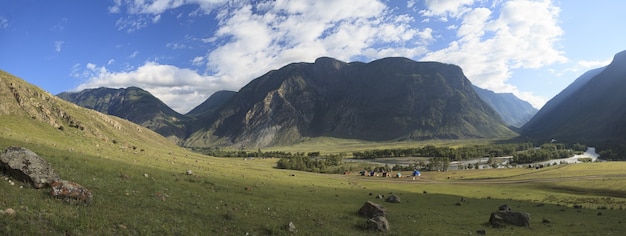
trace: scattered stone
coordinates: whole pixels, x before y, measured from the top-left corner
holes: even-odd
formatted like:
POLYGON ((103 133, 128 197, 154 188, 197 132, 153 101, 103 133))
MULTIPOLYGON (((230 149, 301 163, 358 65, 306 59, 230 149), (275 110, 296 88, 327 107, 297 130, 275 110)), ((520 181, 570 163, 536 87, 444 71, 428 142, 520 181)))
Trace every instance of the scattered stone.
POLYGON ((372 218, 378 216, 386 216, 386 211, 383 206, 370 201, 368 201, 364 203, 364 205, 359 209, 358 214, 358 215, 363 216, 368 218, 372 218))
POLYGON ((88 190, 84 187, 76 183, 68 181, 63 180, 63 181, 51 183, 51 188, 52 186, 51 195, 54 197, 62 199, 67 202, 76 201, 81 203, 90 204, 93 198, 93 194, 88 190))
POLYGON ((193 175, 193 174, 192 170, 188 170, 184 173, 187 175, 193 175))
POLYGON ((481 230, 477 230, 476 233, 480 235, 486 235, 486 230, 482 229, 481 230))
POLYGON ((542 223, 547 224, 551 223, 551 221, 547 219, 544 218, 542 221, 542 223))
POLYGON ((497 212, 493 212, 490 217, 489 222, 492 227, 497 228, 505 227, 505 225, 512 225, 524 227, 530 227, 530 214, 526 213, 519 212, 503 211, 499 211, 497 212))
POLYGON ((461 204, 462 203, 459 202, 455 203, 455 206, 461 206, 461 204))
POLYGON ((379 196, 378 194, 376 198, 379 199, 384 199, 384 195, 379 194, 379 196))
POLYGON ((386 202, 395 203, 399 203, 401 202, 400 197, 392 194, 393 195, 388 196, 385 200, 386 202))
POLYGON ((366 226, 367 229, 370 230, 375 230, 383 232, 389 231, 390 229, 389 223, 386 217, 384 216, 377 216, 372 218, 371 218, 367 221, 366 226))
POLYGON ((3 213, 3 214, 11 217, 15 215, 16 213, 16 211, 15 210, 11 208, 8 208, 4 210, 3 213))
POLYGON ((297 231, 295 224, 293 222, 289 222, 289 224, 287 226, 288 231, 294 233, 298 232, 297 231))
POLYGON ((427 194, 427 190, 426 192, 424 189, 423 194, 427 194))
POLYGON ((33 152, 25 148, 12 146, 7 148, 4 153, 0 154, 0 170, 4 172, 14 179, 30 183, 36 188, 42 188, 47 186, 56 181, 60 181, 60 177, 52 168, 50 164, 33 152))
POLYGON ((145 172, 143 176, 147 178, 148 177, 150 176, 146 173, 145 172))

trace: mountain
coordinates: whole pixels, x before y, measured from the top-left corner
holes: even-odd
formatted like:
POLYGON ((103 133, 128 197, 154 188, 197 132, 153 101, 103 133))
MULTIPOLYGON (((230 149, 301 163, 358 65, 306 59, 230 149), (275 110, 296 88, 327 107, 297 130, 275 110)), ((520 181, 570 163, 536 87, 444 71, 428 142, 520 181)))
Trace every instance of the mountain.
POLYGON ((508 137, 516 134, 506 127, 496 112, 479 98, 458 66, 433 62, 417 62, 404 58, 387 58, 367 63, 356 62, 346 63, 330 58, 319 58, 313 63, 294 63, 269 72, 246 85, 212 115, 197 118, 204 120, 208 126, 197 130, 185 141, 184 146, 233 145, 243 147, 260 147, 293 143, 305 137, 318 137, 322 136, 375 141, 477 138, 508 137))
POLYGON ((187 131, 184 123, 188 121, 189 118, 174 111, 160 100, 145 90, 134 87, 120 89, 104 88, 88 89, 78 92, 65 92, 57 95, 58 97, 83 107, 87 108, 126 119, 155 131, 163 136, 175 141, 180 141, 186 137, 187 131))
POLYGON ((62 150, 73 151, 95 156, 124 153, 124 156, 145 154, 151 156, 156 156, 156 153, 167 153, 167 150, 179 152, 180 148, 176 144, 156 133, 132 122, 119 118, 81 107, 56 97, 25 81, 0 70, 0 123, 2 128, 0 132, 0 139, 4 143, 11 143, 11 145, 25 145, 35 147, 47 146, 62 150))
POLYGON ((613 60, 608 66, 590 71, 584 74, 573 83, 552 99, 521 129, 523 136, 528 138, 545 140, 556 139, 562 141, 590 143, 598 143, 608 141, 626 141, 626 95, 624 91, 626 87, 626 50, 615 55, 613 60))
POLYGON ((480 98, 494 109, 508 126, 512 126, 517 128, 521 127, 531 119, 536 114, 538 110, 526 101, 522 100, 510 93, 496 93, 492 91, 473 86, 474 90, 480 98))
POLYGON ((202 116, 206 116, 213 113, 217 110, 231 98, 237 93, 233 91, 228 91, 222 90, 224 91, 218 91, 213 94, 206 100, 204 102, 197 106, 184 115, 195 117, 202 116))

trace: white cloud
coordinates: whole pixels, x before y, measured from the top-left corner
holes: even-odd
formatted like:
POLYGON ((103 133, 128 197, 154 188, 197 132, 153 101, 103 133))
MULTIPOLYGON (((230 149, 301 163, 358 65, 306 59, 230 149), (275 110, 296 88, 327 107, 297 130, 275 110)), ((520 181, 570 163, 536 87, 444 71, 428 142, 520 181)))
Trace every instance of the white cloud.
POLYGON ((156 23, 159 22, 160 18, 161 20, 161 15, 157 15, 152 18, 152 23, 156 23))
POLYGON ((613 59, 611 58, 609 58, 605 60, 590 60, 592 61, 586 60, 581 60, 576 62, 576 64, 586 70, 589 69, 599 68, 605 66, 609 65, 612 61, 613 59))
POLYGON ((457 39, 451 42, 447 48, 429 53, 423 59, 457 64, 462 67, 467 77, 477 86, 499 92, 511 92, 521 98, 530 102, 536 107, 541 107, 546 100, 526 92, 521 92, 515 87, 507 82, 516 69, 527 68, 539 68, 557 63, 564 63, 568 61, 563 51, 557 49, 557 44, 563 33, 558 23, 559 8, 555 6, 549 1, 511 0, 502 4, 497 15, 491 10, 483 7, 469 8, 463 5, 459 6, 445 1, 439 1, 440 5, 438 10, 431 10, 432 13, 445 14, 456 11, 457 20, 462 22, 456 30, 457 39))
POLYGON ((204 63, 204 59, 206 58, 199 56, 197 57, 196 57, 191 61, 192 65, 197 66, 202 66, 204 63))
POLYGON ((64 44, 64 41, 55 41, 54 44, 54 50, 57 52, 61 52, 63 44, 64 44))
MULTIPOLYGON (((440 16, 444 17, 448 16, 457 17, 462 14, 467 10, 467 6, 471 5, 476 1, 472 0, 425 0, 424 5, 428 8, 419 12, 424 16, 440 16)), ((442 21, 448 21, 443 19, 445 18, 441 18, 442 21)))
POLYGON ((134 58, 140 53, 138 51, 135 51, 128 56, 130 58, 134 58))

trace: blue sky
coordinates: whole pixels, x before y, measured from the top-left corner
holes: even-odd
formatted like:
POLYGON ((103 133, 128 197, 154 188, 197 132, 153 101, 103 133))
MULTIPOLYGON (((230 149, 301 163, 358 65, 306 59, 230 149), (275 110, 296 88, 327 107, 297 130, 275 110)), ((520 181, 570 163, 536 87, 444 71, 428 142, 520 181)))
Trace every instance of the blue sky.
POLYGON ((140 87, 149 91, 177 111, 185 113, 219 90, 237 90, 259 75, 293 62, 312 62, 318 57, 327 56, 346 61, 368 61, 397 55, 420 61, 437 61, 459 65, 474 85, 498 92, 511 92, 539 108, 585 71, 607 65, 615 54, 626 49, 626 32, 618 26, 626 20, 626 1, 593 1, 509 0, 411 0, 407 1, 375 0, 258 1, 250 0, 129 0, 94 1, 72 0, 53 1, 37 0, 0 1, 0 68, 44 89, 52 94, 97 87, 140 87))

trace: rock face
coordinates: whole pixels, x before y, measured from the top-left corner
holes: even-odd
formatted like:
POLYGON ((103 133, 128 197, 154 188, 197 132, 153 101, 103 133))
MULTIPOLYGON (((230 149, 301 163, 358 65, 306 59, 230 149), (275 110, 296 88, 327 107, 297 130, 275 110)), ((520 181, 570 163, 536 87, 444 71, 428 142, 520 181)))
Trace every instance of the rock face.
POLYGON ((64 181, 55 182, 51 184, 52 189, 51 190, 51 196, 62 199, 67 202, 75 201, 81 203, 89 204, 92 202, 93 196, 91 192, 84 187, 76 183, 71 182, 63 180, 64 181))
POLYGON ((527 213, 518 212, 502 211, 492 212, 490 217, 489 222, 494 228, 498 228, 503 227, 506 225, 512 225, 524 227, 530 227, 530 215, 527 213))
POLYGON ((61 180, 60 176, 56 173, 46 161, 33 152, 25 148, 15 146, 7 148, 4 153, 0 154, 0 169, 8 175, 15 179, 30 183, 36 188, 40 188, 45 187, 56 181, 60 181, 61 180))
POLYGON ((378 217, 376 216, 381 216, 385 217, 386 215, 386 211, 382 205, 377 204, 367 200, 358 212, 358 215, 363 216, 369 218, 378 217))
POLYGON ((383 216, 377 216, 373 218, 371 218, 369 219, 366 224, 366 228, 370 230, 375 230, 385 232, 390 230, 390 228, 388 220, 383 216))

